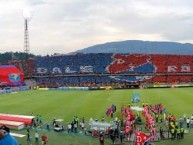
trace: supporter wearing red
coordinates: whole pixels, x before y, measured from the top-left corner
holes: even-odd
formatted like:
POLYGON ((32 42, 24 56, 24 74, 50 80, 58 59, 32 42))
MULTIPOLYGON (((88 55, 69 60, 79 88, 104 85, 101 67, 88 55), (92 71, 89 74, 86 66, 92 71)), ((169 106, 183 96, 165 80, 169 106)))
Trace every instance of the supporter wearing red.
POLYGON ((44 145, 46 145, 48 143, 48 139, 46 135, 44 133, 41 137, 42 143, 44 145))
POLYGON ((99 139, 100 145, 104 145, 104 140, 105 140, 104 136, 102 132, 100 132, 99 139))

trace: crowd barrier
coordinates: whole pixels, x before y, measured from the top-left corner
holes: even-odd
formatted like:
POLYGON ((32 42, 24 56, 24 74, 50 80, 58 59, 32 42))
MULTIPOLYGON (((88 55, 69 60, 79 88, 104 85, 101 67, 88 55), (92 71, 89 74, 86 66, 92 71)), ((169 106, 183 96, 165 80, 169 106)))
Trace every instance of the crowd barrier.
POLYGON ((30 89, 29 86, 19 86, 21 87, 17 87, 5 88, 1 90, 0 89, 0 94, 15 93, 13 92, 25 91, 30 89))
MULTIPOLYGON (((62 91, 69 90, 104 90, 121 89, 127 89, 130 87, 122 88, 118 87, 120 86, 100 86, 98 87, 66 87, 50 88, 40 88, 37 90, 64 90, 62 91)), ((145 89, 146 88, 165 88, 182 87, 193 87, 193 83, 188 83, 190 84, 149 84, 143 85, 145 89)), ((30 90, 29 86, 20 86, 22 87, 17 87, 6 89, 0 90, 0 94, 4 94, 17 92, 22 91, 30 90)))
POLYGON ((51 88, 39 88, 39 90, 64 90, 62 91, 69 90, 108 90, 123 89, 132 89, 147 88, 173 88, 188 87, 193 87, 193 83, 179 84, 167 84, 163 83, 161 84, 143 84, 142 87, 139 85, 135 86, 133 85, 125 87, 115 86, 106 86, 90 87, 67 87, 51 88))
POLYGON ((98 87, 65 87, 51 88, 40 88, 37 90, 65 90, 63 91, 68 90, 107 90, 116 89, 116 87, 108 86, 102 86, 98 87))
POLYGON ((39 88, 39 90, 90 90, 90 88, 88 87, 60 87, 56 88, 39 88))
POLYGON ((172 88, 177 87, 175 88, 182 87, 192 87, 193 85, 192 83, 186 83, 184 84, 156 84, 151 87, 156 88, 172 88))

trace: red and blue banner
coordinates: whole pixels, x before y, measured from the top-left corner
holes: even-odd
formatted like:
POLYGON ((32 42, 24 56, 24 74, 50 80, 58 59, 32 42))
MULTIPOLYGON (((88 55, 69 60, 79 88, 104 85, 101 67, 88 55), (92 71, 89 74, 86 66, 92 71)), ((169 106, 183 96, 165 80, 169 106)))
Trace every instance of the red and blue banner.
POLYGON ((138 131, 140 132, 135 132, 135 140, 134 145, 143 145, 148 144, 148 141, 150 141, 150 136, 144 133, 145 132, 138 131))
POLYGON ((17 68, 13 65, 0 65, 0 85, 13 85, 20 84, 24 82, 24 74, 17 68))

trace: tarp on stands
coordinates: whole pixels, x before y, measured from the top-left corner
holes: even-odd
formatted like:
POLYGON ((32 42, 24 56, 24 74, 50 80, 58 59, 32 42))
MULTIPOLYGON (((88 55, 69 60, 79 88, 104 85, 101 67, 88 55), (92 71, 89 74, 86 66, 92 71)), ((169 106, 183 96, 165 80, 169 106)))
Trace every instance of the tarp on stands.
POLYGON ((18 85, 23 83, 24 81, 24 74, 17 68, 13 65, 0 65, 0 85, 18 85))

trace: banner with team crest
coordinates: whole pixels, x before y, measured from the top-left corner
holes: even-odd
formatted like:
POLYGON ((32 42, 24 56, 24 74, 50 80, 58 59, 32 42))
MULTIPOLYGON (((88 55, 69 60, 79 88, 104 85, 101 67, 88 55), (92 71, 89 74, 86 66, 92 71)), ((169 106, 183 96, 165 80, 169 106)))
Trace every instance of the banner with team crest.
POLYGON ((24 82, 24 74, 17 68, 13 65, 0 65, 0 84, 3 85, 9 85, 16 84, 20 84, 24 82))

